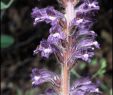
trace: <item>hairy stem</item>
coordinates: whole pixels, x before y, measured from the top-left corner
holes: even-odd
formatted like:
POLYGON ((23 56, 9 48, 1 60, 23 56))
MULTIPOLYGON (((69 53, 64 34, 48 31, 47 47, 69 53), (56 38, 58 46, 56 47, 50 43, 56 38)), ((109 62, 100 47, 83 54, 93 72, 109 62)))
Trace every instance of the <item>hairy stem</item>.
POLYGON ((70 76, 67 65, 65 63, 62 67, 62 77, 61 88, 62 92, 61 90, 61 95, 69 95, 69 89, 70 85, 69 80, 70 80, 70 76))
POLYGON ((69 39, 69 34, 70 30, 69 27, 71 22, 74 18, 75 17, 74 6, 70 0, 67 2, 66 3, 65 12, 65 16, 67 23, 67 27, 65 31, 67 37, 66 38, 67 42, 66 51, 64 51, 64 56, 63 54, 64 60, 62 67, 62 71, 61 69, 62 73, 61 78, 62 76, 61 81, 61 95, 69 95, 70 87, 70 74, 68 65, 69 63, 68 64, 68 59, 70 55, 71 48, 71 44, 72 44, 70 40, 69 39))

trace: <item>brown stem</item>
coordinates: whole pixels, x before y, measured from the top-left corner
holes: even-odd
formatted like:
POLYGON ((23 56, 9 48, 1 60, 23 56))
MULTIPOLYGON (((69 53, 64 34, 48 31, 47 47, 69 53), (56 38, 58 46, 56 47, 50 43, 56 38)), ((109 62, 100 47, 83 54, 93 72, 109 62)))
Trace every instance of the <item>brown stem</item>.
POLYGON ((61 90, 61 95, 69 95, 69 89, 70 85, 69 80, 70 82, 70 77, 69 70, 66 64, 63 64, 62 69, 62 75, 61 88, 62 92, 61 90))
POLYGON ((63 53, 64 60, 62 61, 64 61, 62 65, 62 69, 61 82, 61 95, 69 95, 70 87, 70 78, 69 65, 69 61, 68 61, 71 55, 72 39, 69 38, 70 33, 69 35, 70 29, 71 28, 69 28, 72 21, 75 17, 75 13, 74 6, 72 3, 74 3, 70 0, 66 0, 67 2, 66 1, 65 13, 65 17, 67 22, 67 26, 65 30, 66 36, 66 44, 67 42, 65 50, 63 53))

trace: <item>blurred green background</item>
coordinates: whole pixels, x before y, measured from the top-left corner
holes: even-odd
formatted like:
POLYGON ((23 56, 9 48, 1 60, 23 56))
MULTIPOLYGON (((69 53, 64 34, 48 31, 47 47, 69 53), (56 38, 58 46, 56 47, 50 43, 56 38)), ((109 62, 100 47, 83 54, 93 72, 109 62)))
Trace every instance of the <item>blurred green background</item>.
MULTIPOLYGON (((43 91, 47 86, 51 86, 49 84, 43 85, 37 88, 32 88, 30 75, 31 73, 32 68, 36 67, 39 68, 46 68, 58 73, 60 72, 60 68, 58 63, 56 61, 54 56, 51 56, 49 60, 46 60, 40 57, 39 55, 35 56, 33 55, 33 51, 37 46, 42 38, 47 38, 50 25, 48 25, 43 22, 39 24, 35 27, 33 25, 33 19, 31 18, 31 14, 32 8, 36 7, 43 8, 47 6, 54 6, 55 8, 56 9, 61 11, 62 7, 60 6, 56 0, 1 0, 1 19, 0 17, 1 23, 1 75, 1 95, 39 95, 39 93, 43 91)), ((101 49, 96 51, 96 55, 92 60, 91 64, 87 64, 83 62, 80 62, 72 69, 71 74, 71 82, 73 82, 73 80, 82 76, 91 76, 93 80, 97 80, 99 84, 100 90, 104 93, 101 95, 112 95, 112 64, 112 0, 98 0, 101 9, 96 17, 97 20, 93 27, 92 27, 98 35, 97 39, 100 44, 101 48, 101 49)))

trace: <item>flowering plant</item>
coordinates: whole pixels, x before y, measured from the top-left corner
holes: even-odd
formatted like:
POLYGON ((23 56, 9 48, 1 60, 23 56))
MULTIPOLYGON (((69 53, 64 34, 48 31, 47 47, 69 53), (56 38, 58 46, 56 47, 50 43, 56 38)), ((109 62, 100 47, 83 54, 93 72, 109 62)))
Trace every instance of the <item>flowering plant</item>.
POLYGON ((81 1, 75 0, 59 0, 59 1, 64 8, 64 13, 62 13, 56 10, 52 7, 48 7, 41 9, 37 8, 37 7, 33 9, 32 16, 34 19, 34 25, 35 25, 40 22, 45 21, 45 22, 50 24, 51 26, 47 40, 43 39, 40 43, 40 45, 34 50, 34 54, 40 53, 42 57, 44 57, 49 58, 50 54, 54 53, 57 59, 61 66, 61 75, 57 75, 57 74, 52 72, 45 69, 36 69, 36 68, 32 70, 32 76, 31 74, 32 80, 32 84, 33 86, 37 86, 43 83, 47 82, 51 82, 51 85, 52 83, 54 89, 49 89, 45 91, 44 95, 85 95, 100 94, 100 93, 96 85, 92 83, 90 79, 89 78, 85 78, 76 80, 74 84, 70 87, 70 71, 73 67, 78 61, 78 60, 82 60, 88 62, 90 62, 92 57, 94 56, 94 52, 95 48, 99 48, 99 45, 95 38, 97 36, 95 32, 91 30, 91 26, 93 25, 95 15, 99 8, 98 2, 95 0, 79 0, 81 1))

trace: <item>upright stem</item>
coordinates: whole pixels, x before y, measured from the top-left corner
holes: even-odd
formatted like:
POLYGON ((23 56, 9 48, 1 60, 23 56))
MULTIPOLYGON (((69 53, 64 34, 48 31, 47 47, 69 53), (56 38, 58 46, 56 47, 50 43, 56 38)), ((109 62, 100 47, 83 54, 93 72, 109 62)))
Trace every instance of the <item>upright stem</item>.
POLYGON ((70 76, 68 68, 66 64, 65 63, 62 67, 62 81, 61 86, 62 90, 61 88, 62 92, 61 90, 61 95, 69 95, 70 82, 69 84, 70 80, 70 76))
POLYGON ((75 15, 74 6, 70 0, 66 2, 65 12, 65 16, 67 23, 67 27, 65 31, 67 40, 67 45, 65 50, 63 54, 65 55, 63 55, 64 57, 64 63, 62 64, 62 68, 61 72, 62 70, 61 81, 61 95, 69 95, 70 91, 70 74, 68 65, 69 63, 68 64, 68 59, 70 55, 70 51, 71 43, 69 40, 69 34, 70 30, 69 27, 72 20, 74 19, 75 15))

